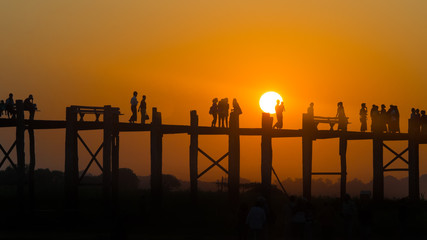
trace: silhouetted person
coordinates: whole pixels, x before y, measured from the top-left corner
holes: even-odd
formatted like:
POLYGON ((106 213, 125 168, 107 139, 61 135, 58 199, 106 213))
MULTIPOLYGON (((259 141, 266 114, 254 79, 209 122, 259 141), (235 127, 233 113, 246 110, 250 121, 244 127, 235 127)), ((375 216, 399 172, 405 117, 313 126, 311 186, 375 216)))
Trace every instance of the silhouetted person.
POLYGON ((360 131, 363 132, 367 131, 367 121, 368 109, 367 111, 366 103, 362 103, 361 106, 360 113, 359 111, 361 126, 360 131))
POLYGON ((246 219, 246 224, 248 225, 249 229, 250 239, 263 239, 266 222, 267 219, 265 211, 263 207, 263 203, 259 198, 256 202, 255 206, 252 207, 249 212, 246 219))
POLYGON ((307 114, 311 116, 312 117, 314 117, 314 103, 313 102, 311 103, 310 104, 307 110, 307 114))
POLYGON ((347 131, 347 127, 348 121, 346 116, 345 113, 344 109, 343 104, 342 102, 338 102, 337 107, 337 113, 336 117, 338 118, 338 130, 345 131, 347 131))
POLYGON ((421 112, 420 122, 421 128, 421 134, 423 135, 427 135, 427 117, 426 112, 427 111, 423 110, 421 112))
POLYGON ((421 110, 417 109, 415 111, 416 118, 419 119, 420 119, 421 115, 420 116, 420 111, 421 110))
POLYGON ((32 120, 34 119, 35 112, 36 108, 36 106, 33 102, 33 96, 30 94, 28 98, 25 99, 23 105, 24 103, 24 110, 30 111, 29 112, 29 119, 32 120))
POLYGON ((284 104, 283 102, 280 102, 280 100, 277 100, 277 105, 276 103, 275 109, 277 121, 273 128, 281 129, 283 126, 283 112, 285 111, 284 104))
POLYGON ((395 127, 395 132, 399 132, 400 134, 400 114, 398 108, 398 106, 394 105, 395 117, 395 124, 394 129, 395 127))
POLYGON ((399 113, 396 105, 390 105, 390 107, 388 111, 387 110, 388 120, 389 132, 393 133, 400 132, 399 121, 399 113))
POLYGON ((135 91, 134 90, 133 97, 131 99, 130 104, 131 102, 131 107, 132 115, 130 119, 129 120, 130 123, 135 123, 133 122, 137 121, 137 105, 138 103, 137 98, 137 94, 139 94, 135 91))
POLYGON ((416 119, 417 117, 416 113, 415 112, 415 108, 411 108, 411 112, 410 119, 416 119))
POLYGON ((212 101, 212 105, 209 110, 209 114, 213 116, 213 121, 212 119, 211 127, 216 127, 216 123, 218 118, 218 98, 214 98, 212 101))
POLYGON ((148 117, 146 109, 147 109, 146 104, 146 96, 144 95, 143 94, 141 102, 139 106, 138 111, 139 112, 141 113, 141 124, 144 125, 146 120, 148 119, 148 117))
POLYGON ((383 103, 381 106, 380 115, 380 128, 381 132, 385 132, 389 131, 387 129, 388 117, 386 107, 383 103))
POLYGON ((229 112, 228 114, 229 109, 228 98, 223 98, 225 99, 221 99, 218 104, 218 109, 219 123, 219 127, 228 127, 228 118, 229 112), (225 125, 224 123, 225 121, 225 125))
POLYGON ((1 118, 4 113, 5 109, 5 104, 4 100, 1 100, 0 103, 0 116, 1 118))
POLYGON ((233 98, 233 102, 232 103, 233 109, 230 111, 233 112, 239 115, 242 114, 242 111, 236 99, 237 98, 233 98))
POLYGON ((11 92, 8 99, 6 99, 5 106, 6 111, 9 119, 11 114, 12 115, 12 119, 15 119, 16 115, 15 107, 15 103, 13 98, 13 94, 11 92))
POLYGON ((377 105, 373 104, 370 112, 371 120, 371 131, 373 132, 377 130, 378 130, 380 114, 379 116, 379 109, 377 105))

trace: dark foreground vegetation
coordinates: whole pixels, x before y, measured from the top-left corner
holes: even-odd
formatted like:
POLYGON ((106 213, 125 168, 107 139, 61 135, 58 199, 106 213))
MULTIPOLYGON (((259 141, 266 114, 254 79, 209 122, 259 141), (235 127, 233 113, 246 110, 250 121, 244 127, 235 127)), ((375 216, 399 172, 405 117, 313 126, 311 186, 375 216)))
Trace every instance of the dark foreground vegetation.
MULTIPOLYGON (((0 188, 0 239, 249 239, 245 225, 247 213, 261 195, 261 191, 257 186, 241 194, 240 205, 237 209, 230 206, 226 192, 199 192, 197 204, 192 204, 188 191, 172 191, 165 189, 164 200, 159 209, 150 201, 150 191, 138 189, 138 178, 129 170, 121 170, 122 175, 120 198, 120 210, 118 216, 112 217, 109 211, 105 211, 102 198, 102 190, 100 186, 80 186, 79 210, 69 210, 64 207, 63 177, 61 172, 52 172, 48 170, 37 170, 36 179, 36 200, 34 210, 30 209, 28 202, 24 200, 24 208, 19 207, 20 203, 16 198, 16 186, 5 183, 4 170, 0 175, 0 180, 3 184, 0 188)), ((348 217, 348 210, 338 198, 316 198, 309 202, 299 198, 292 202, 277 189, 273 189, 271 200, 268 206, 267 223, 263 235, 269 239, 297 239, 301 237, 305 239, 373 239, 426 239, 427 213, 427 201, 414 202, 404 199, 375 203, 368 200, 355 198, 350 201, 354 211, 348 217), (296 208, 303 211, 306 217, 304 225, 294 224, 296 208), (301 229, 301 236, 297 230, 301 229)), ((96 184, 97 177, 92 177, 91 183, 96 184)))

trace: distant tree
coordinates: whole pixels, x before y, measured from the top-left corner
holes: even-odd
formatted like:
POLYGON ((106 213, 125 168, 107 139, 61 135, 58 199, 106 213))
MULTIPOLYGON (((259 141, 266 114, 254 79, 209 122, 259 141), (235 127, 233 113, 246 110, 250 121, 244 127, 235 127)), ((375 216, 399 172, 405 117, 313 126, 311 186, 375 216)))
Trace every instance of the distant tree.
POLYGON ((163 187, 165 191, 171 191, 176 189, 180 187, 181 186, 181 182, 173 175, 168 174, 164 174, 163 176, 162 174, 163 187))
POLYGON ((129 190, 135 190, 138 188, 139 180, 137 176, 131 169, 127 168, 120 168, 119 171, 119 187, 120 189, 129 190))

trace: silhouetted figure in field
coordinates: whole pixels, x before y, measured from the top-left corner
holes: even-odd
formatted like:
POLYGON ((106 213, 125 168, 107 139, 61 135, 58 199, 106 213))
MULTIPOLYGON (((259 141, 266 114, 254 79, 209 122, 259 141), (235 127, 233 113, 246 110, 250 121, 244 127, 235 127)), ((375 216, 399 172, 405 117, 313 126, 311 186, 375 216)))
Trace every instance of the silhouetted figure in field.
POLYGON ((4 100, 1 100, 0 103, 0 116, 1 118, 4 113, 5 111, 5 104, 4 100))
POLYGON ((388 121, 388 117, 386 107, 383 103, 381 106, 380 115, 380 128, 381 132, 386 132, 388 131, 387 127, 388 121))
POLYGON ((366 132, 367 130, 367 119, 368 111, 366 105, 366 103, 362 103, 361 106, 360 113, 359 111, 361 126, 360 131, 362 132, 366 132))
POLYGON ((307 110, 307 114, 312 117, 314 117, 314 104, 315 103, 311 102, 307 110))
POLYGON ((281 103, 280 100, 277 100, 277 105, 276 103, 275 109, 277 121, 273 127, 273 128, 280 129, 283 127, 283 113, 285 110, 283 100, 281 103))
POLYGON ((252 207, 249 212, 246 219, 246 224, 248 225, 249 231, 249 239, 264 239, 264 232, 266 225, 267 218, 266 215, 265 211, 263 207, 263 203, 261 199, 257 199, 255 206, 252 207))
POLYGON ((246 240, 247 238, 248 229, 248 225, 246 224, 246 220, 249 212, 249 208, 247 204, 245 203, 241 203, 238 212, 238 222, 237 226, 238 234, 238 239, 241 240, 246 240))
POLYGON ((33 102, 33 97, 30 93, 29 97, 24 100, 24 110, 30 111, 29 112, 29 119, 31 120, 35 119, 34 118, 36 108, 36 106, 33 102))
POLYGON ((388 122, 389 132, 394 133, 400 132, 399 119, 400 119, 399 112, 397 106, 393 105, 390 105, 390 107, 388 111, 387 112, 388 118, 388 122))
POLYGON ((223 98, 225 99, 221 99, 218 104, 218 109, 219 123, 219 127, 227 127, 228 129, 228 123, 229 107, 228 98, 223 98), (224 123, 225 121, 225 125, 224 123))
POLYGON ((135 90, 131 99, 130 104, 131 102, 131 107, 132 115, 130 119, 129 120, 130 123, 133 123, 137 121, 137 104, 138 106, 137 95, 138 94, 135 90))
POLYGON ((343 104, 342 102, 338 102, 337 107, 337 113, 336 117, 338 118, 338 131, 347 131, 347 127, 348 121, 346 116, 345 113, 344 109, 343 104))
POLYGON ((427 135, 427 117, 426 112, 427 111, 423 110, 421 112, 420 122, 421 128, 421 134, 423 135, 427 135))
POLYGON ((10 114, 11 116, 12 114, 12 119, 15 119, 16 115, 15 107, 15 103, 13 98, 13 94, 11 92, 8 99, 6 99, 5 106, 5 107, 7 114, 8 118, 11 118, 10 114))
POLYGON ((147 109, 146 104, 146 96, 144 95, 143 94, 141 102, 139 106, 138 111, 139 112, 141 113, 141 124, 144 125, 146 120, 150 118, 148 117, 146 109, 147 109))
POLYGON ((209 110, 209 114, 213 116, 213 121, 212 119, 211 127, 216 127, 216 123, 218 118, 218 98, 214 98, 212 101, 212 105, 209 110))

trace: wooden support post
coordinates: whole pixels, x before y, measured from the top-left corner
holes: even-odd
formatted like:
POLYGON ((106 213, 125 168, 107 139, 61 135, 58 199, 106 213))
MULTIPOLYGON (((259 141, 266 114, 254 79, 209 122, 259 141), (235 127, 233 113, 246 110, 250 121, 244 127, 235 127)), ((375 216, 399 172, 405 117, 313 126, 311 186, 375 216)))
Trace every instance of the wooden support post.
POLYGON ((36 162, 35 157, 35 143, 34 130, 30 122, 30 125, 28 129, 30 150, 30 155, 29 170, 28 175, 29 187, 29 191, 30 211, 33 211, 35 206, 35 187, 34 189, 35 181, 34 183, 35 166, 36 162))
POLYGON ((190 124, 191 128, 190 137, 190 150, 189 148, 190 154, 190 186, 191 198, 194 204, 195 203, 197 202, 198 182, 198 127, 198 117, 197 112, 194 110, 190 112, 190 124))
POLYGON ((374 131, 373 144, 373 199, 377 201, 380 201, 384 199, 384 177, 383 156, 383 140, 380 135, 382 134, 382 133, 378 131, 374 131))
POLYGON ((153 204, 157 207, 160 207, 162 199, 162 135, 161 128, 162 122, 161 117, 161 113, 157 112, 157 108, 153 108, 152 113, 152 119, 150 136, 151 146, 151 192, 153 204))
POLYGON ((302 146, 303 150, 302 154, 303 160, 303 197, 309 200, 311 199, 311 193, 312 171, 312 161, 313 141, 315 132, 314 125, 314 117, 309 114, 303 114, 303 121, 302 125, 303 127, 302 132, 303 130, 302 137, 302 146))
MULTIPOLYGON (((230 120, 229 125, 230 123, 229 146, 229 152, 228 183, 229 199, 232 206, 238 207, 239 199, 240 174, 240 146, 239 125, 239 114, 235 113, 236 112, 231 112, 230 116, 230 120)), ((271 171, 270 173, 270 180, 271 178, 271 171)), ((271 144, 271 137, 270 142, 271 144)))
POLYGON ((341 175, 340 192, 340 196, 343 200, 346 193, 346 183, 347 177, 346 179, 347 173, 346 161, 347 145, 347 139, 341 135, 339 145, 339 150, 341 165, 341 175))
POLYGON ((270 199, 271 187, 272 162, 272 138, 271 138, 273 119, 269 113, 262 113, 262 128, 261 151, 261 182, 263 190, 263 193, 267 199, 270 199))
POLYGON ((112 138, 113 118, 111 106, 107 105, 109 106, 104 106, 103 133, 103 172, 103 192, 104 204, 106 211, 110 210, 111 206, 111 152, 112 138))
POLYGON ((25 138, 24 140, 25 132, 24 113, 23 100, 16 100, 16 114, 17 118, 16 137, 16 141, 17 163, 17 194, 18 200, 17 202, 20 208, 23 208, 24 198, 25 173, 25 150, 24 146, 25 138))
POLYGON ((117 216, 118 210, 118 202, 119 180, 119 126, 118 128, 119 120, 119 114, 118 109, 113 113, 113 117, 112 140, 112 200, 113 216, 117 216))
POLYGON ((409 129, 408 128, 409 138, 408 144, 409 154, 408 174, 409 182, 409 198, 412 200, 419 200, 420 195, 419 184, 419 143, 417 139, 420 135, 420 124, 419 120, 415 119, 409 119, 408 125, 409 129))
POLYGON ((66 133, 65 156, 65 168, 64 172, 65 182, 65 195, 66 207, 70 209, 77 208, 78 200, 78 184, 79 180, 78 159, 78 146, 77 129, 77 111, 76 107, 67 107, 66 112, 66 133))

